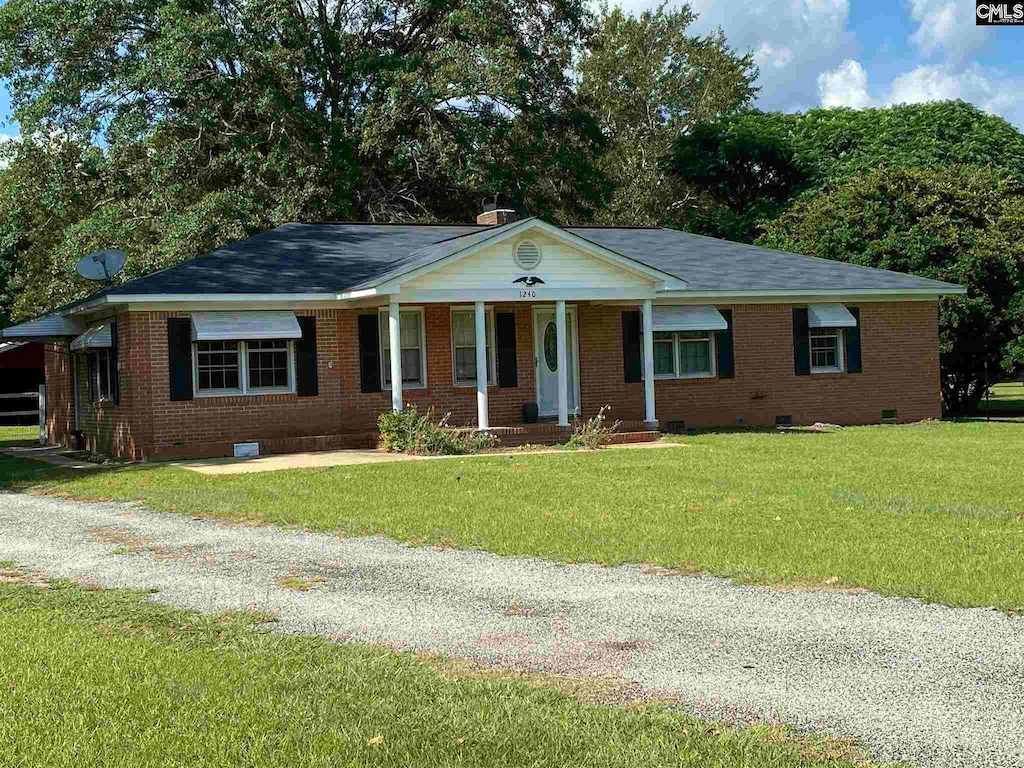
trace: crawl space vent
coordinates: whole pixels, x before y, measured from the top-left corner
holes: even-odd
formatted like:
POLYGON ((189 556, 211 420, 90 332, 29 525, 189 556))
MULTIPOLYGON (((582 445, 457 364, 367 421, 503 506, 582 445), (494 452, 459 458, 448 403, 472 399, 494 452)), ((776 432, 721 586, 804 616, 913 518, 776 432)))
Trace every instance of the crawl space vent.
POLYGON ((883 421, 891 421, 897 419, 897 409, 893 408, 894 409, 882 409, 881 416, 883 421))
POLYGON ((792 425, 792 415, 777 415, 775 421, 777 425, 792 425))
POLYGON ((522 240, 516 246, 514 252, 514 260, 519 267, 525 270, 530 270, 538 266, 541 260, 541 253, 537 244, 531 240, 522 240))

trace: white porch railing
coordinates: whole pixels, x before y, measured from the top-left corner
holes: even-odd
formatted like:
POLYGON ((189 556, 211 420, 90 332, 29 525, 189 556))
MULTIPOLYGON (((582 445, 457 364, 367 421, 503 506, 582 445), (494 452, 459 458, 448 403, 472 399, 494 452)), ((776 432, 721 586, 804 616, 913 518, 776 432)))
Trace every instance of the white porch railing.
POLYGON ((46 445, 46 402, 45 385, 40 385, 37 392, 13 393, 0 394, 0 417, 12 416, 37 416, 39 428, 39 445, 46 445), (18 400, 35 400, 36 407, 32 409, 8 410, 4 408, 8 401, 16 401, 18 400))

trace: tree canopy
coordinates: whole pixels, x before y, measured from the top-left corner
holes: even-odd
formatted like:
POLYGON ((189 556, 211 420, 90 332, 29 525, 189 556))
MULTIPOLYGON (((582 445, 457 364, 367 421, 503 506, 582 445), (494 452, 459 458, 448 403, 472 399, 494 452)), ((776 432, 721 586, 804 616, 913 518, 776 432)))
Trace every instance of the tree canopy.
POLYGON ((674 131, 747 105, 753 91, 750 58, 733 54, 720 34, 704 38, 685 34, 694 17, 688 6, 630 17, 617 11, 592 14, 582 0, 136 0, 9 0, 0 7, 0 77, 7 79, 25 141, 9 147, 11 171, 0 173, 0 282, 0 312, 20 318, 83 295, 90 287, 73 274, 74 259, 95 247, 121 247, 130 254, 126 279, 289 220, 472 221, 485 194, 502 192, 520 209, 560 222, 654 219, 673 195, 651 195, 662 175, 657 164, 674 131), (645 152, 643 176, 630 167, 639 147, 645 152), (640 102, 648 118, 634 120, 640 102), (613 72, 631 72, 613 83, 613 72))

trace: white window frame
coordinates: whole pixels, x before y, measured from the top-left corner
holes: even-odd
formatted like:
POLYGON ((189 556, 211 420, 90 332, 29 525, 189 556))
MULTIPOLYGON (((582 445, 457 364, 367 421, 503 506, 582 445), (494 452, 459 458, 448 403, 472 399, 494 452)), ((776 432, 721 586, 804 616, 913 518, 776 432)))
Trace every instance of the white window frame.
MULTIPOLYGON (((419 317, 419 332, 420 367, 421 377, 419 382, 402 382, 403 389, 425 389, 427 385, 427 355, 425 325, 425 315, 423 307, 403 307, 399 308, 399 315, 416 313, 419 317)), ((391 373, 389 363, 385 359, 385 351, 390 355, 389 309, 385 307, 378 310, 379 346, 379 355, 381 370, 381 385, 383 389, 390 389, 391 385, 389 378, 391 373)))
MULTIPOLYGON (((454 318, 456 314, 467 313, 474 317, 474 330, 475 328, 475 306, 470 306, 451 306, 449 330, 452 364, 452 378, 453 386, 460 388, 467 388, 476 387, 476 380, 460 382, 457 377, 454 337, 454 318)), ((494 386, 496 382, 496 336, 494 307, 485 306, 485 317, 486 329, 485 333, 489 333, 491 342, 488 348, 488 386, 494 386)))
POLYGON ((96 403, 113 402, 113 374, 115 369, 112 349, 103 347, 83 350, 83 354, 85 358, 85 368, 87 380, 87 397, 90 392, 95 393, 95 397, 91 402, 96 403), (100 392, 100 383, 99 368, 101 354, 105 359, 105 367, 107 371, 107 393, 100 392), (89 355, 96 355, 97 361, 95 382, 91 380, 89 361, 89 355))
POLYGON ((845 348, 845 328, 810 328, 808 338, 808 352, 811 374, 836 373, 842 373, 846 371, 845 348), (816 366, 812 363, 814 358, 812 338, 832 337, 836 338, 836 352, 837 366, 816 366))
MULTIPOLYGON (((198 346, 200 341, 192 341, 192 359, 193 389, 194 397, 221 397, 254 396, 280 394, 296 394, 296 384, 295 340, 287 340, 289 387, 250 387, 248 372, 248 342, 244 340, 227 339, 215 341, 229 341, 238 344, 239 366, 239 377, 240 389, 215 389, 199 390, 199 379, 198 346)), ((275 339, 261 339, 260 341, 274 341, 275 339)))
MULTIPOLYGON (((673 355, 673 366, 674 372, 670 374, 661 373, 655 375, 655 380, 697 379, 706 378, 713 378, 717 376, 717 333, 711 330, 706 331, 658 331, 654 333, 672 333, 673 355), (680 334, 689 332, 706 333, 709 346, 709 371, 696 373, 682 373, 681 362, 681 344, 696 343, 698 340, 680 340, 680 334)), ((659 343, 666 343, 664 340, 659 343)))

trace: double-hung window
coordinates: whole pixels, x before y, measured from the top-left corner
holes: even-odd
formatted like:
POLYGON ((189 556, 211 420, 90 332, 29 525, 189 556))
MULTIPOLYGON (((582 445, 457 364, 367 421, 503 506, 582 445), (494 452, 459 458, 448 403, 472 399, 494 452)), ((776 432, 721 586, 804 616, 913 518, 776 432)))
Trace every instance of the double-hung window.
POLYGON ((845 366, 844 355, 844 330, 840 328, 810 328, 810 353, 811 373, 843 372, 845 366))
POLYGON ((697 378, 714 376, 714 331, 672 331, 672 332, 654 332, 654 357, 655 377, 660 378, 697 378))
POLYGON ((294 346, 292 340, 282 339, 242 341, 226 340, 196 342, 193 346, 194 354, 195 387, 198 394, 207 396, 220 395, 294 393, 294 346))
POLYGON ((97 349, 86 352, 87 371, 90 400, 96 402, 113 400, 113 377, 112 366, 116 364, 114 357, 109 349, 97 349))
MULTIPOLYGON (((424 388, 426 384, 426 353, 424 315, 422 309, 400 310, 399 317, 402 381, 403 388, 424 388)), ((379 313, 380 330, 379 334, 380 342, 381 380, 385 388, 391 388, 391 369, 389 319, 389 314, 386 309, 379 313)))
MULTIPOLYGON (((476 326, 475 309, 452 310, 453 375, 456 386, 477 386, 476 340, 476 326)), ((486 356, 488 368, 487 375, 488 384, 493 385, 496 379, 495 372, 496 368, 493 343, 494 335, 494 315, 492 309, 486 309, 485 314, 485 336, 486 356)))

